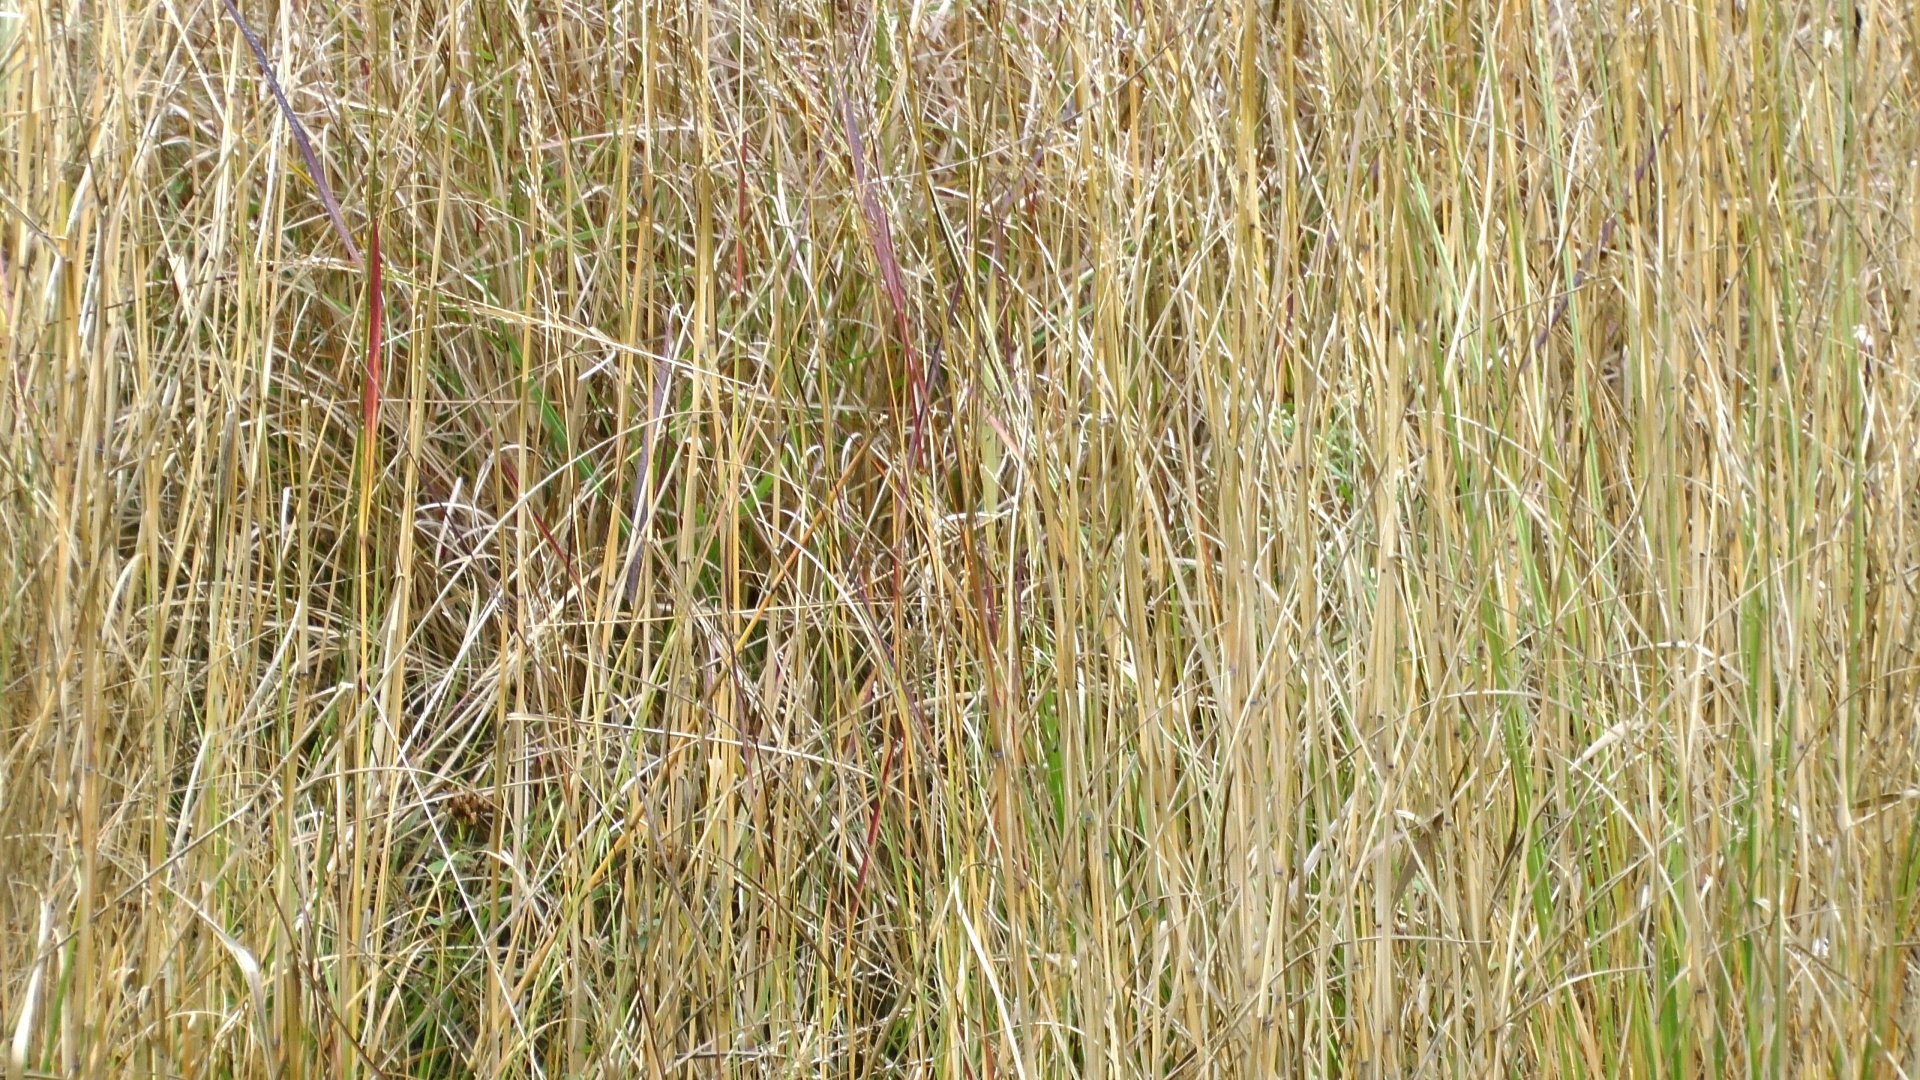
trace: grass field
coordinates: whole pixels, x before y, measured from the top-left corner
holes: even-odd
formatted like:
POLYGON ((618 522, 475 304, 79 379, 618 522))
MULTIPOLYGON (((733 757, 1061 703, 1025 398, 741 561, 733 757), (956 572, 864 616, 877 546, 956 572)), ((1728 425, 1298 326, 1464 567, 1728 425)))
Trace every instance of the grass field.
POLYGON ((941 1078, 1920 1077, 1920 10, 1899 0, 408 0, 0 0, 0 1077, 937 1077, 941 1078))

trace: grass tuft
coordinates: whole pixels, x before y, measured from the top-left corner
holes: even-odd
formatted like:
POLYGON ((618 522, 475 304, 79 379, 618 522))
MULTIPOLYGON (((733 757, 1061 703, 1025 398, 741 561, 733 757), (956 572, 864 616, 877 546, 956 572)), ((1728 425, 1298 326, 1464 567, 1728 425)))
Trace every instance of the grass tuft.
POLYGON ((0 0, 0 1071, 23 1077, 1255 1077, 1920 1076, 1920 533, 1920 22, 1898 2, 1386 3, 988 0, 65 4, 0 0))

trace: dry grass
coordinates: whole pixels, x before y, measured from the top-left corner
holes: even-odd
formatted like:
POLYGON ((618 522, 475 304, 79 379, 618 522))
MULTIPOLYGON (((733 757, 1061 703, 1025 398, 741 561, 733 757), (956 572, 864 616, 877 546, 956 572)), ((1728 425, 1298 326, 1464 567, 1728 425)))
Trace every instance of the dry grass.
POLYGON ((1920 618, 1920 16, 1900 2, 1110 0, 241 3, 324 175, 317 176, 221 0, 0 1, 0 426, 0 1015, 5 1077, 794 1076, 1087 1077, 1920 1076, 1920 618))

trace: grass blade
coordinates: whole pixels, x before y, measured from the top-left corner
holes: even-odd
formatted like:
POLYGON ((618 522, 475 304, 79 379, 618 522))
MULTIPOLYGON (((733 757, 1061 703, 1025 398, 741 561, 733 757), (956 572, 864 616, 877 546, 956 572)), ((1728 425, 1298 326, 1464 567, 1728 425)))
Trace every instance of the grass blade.
POLYGON ((303 126, 294 113, 282 90, 263 47, 245 21, 233 0, 222 0, 229 14, 242 33, 288 124, 296 145, 334 230, 353 261, 359 264, 361 255, 345 222, 338 203, 332 192, 324 169, 303 126))

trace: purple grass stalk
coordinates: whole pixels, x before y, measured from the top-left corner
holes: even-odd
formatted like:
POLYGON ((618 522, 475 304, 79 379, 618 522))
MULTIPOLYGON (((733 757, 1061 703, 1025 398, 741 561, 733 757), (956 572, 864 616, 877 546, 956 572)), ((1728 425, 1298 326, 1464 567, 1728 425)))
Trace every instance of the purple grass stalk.
POLYGON ((298 149, 334 229, 354 262, 362 262, 361 253, 354 242, 306 131, 295 115, 279 84, 264 49, 244 20, 233 0, 223 0, 229 14, 244 36, 289 126, 298 149))

